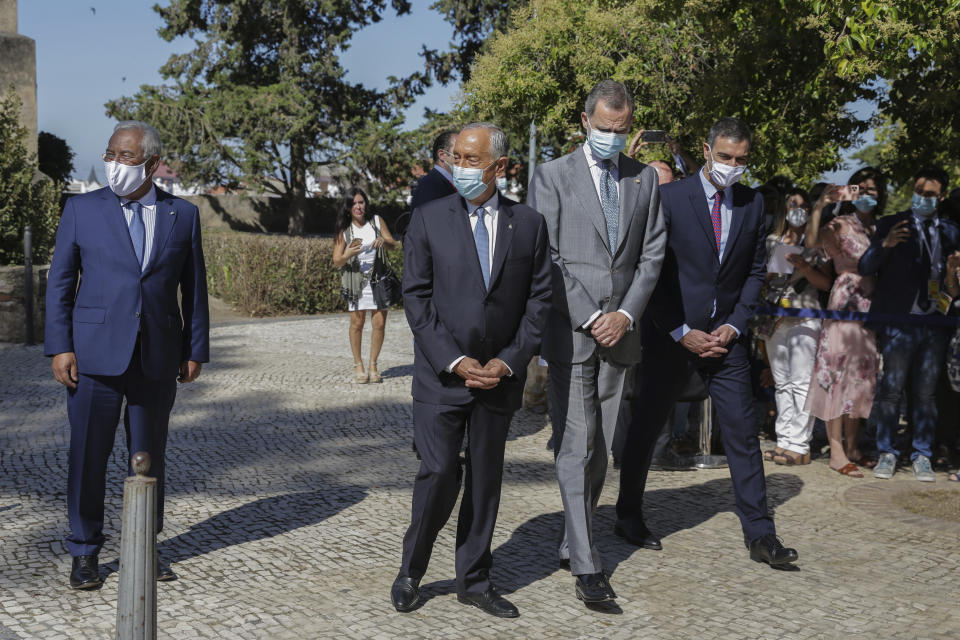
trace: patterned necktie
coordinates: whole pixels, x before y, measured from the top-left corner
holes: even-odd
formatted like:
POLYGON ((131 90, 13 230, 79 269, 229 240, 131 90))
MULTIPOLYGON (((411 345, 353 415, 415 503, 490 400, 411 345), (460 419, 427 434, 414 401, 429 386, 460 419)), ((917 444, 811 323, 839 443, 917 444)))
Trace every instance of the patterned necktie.
POLYGON ((131 201, 126 205, 133 213, 128 228, 135 253, 139 263, 142 268, 145 243, 145 227, 142 215, 142 205, 136 201, 131 201))
POLYGON ((723 191, 718 190, 713 197, 714 199, 714 203, 711 212, 711 219, 715 235, 715 239, 718 251, 719 252, 721 245, 722 231, 721 205, 724 195, 723 191))
POLYGON ((619 211, 619 200, 615 182, 611 172, 611 161, 607 159, 598 163, 601 169, 600 182, 600 198, 607 229, 609 246, 611 253, 616 252, 618 231, 619 211))
POLYGON ((490 273, 489 254, 489 235, 484 221, 484 217, 486 213, 484 207, 478 207, 476 213, 478 218, 474 231, 474 238, 484 283, 485 287, 489 288, 490 273))

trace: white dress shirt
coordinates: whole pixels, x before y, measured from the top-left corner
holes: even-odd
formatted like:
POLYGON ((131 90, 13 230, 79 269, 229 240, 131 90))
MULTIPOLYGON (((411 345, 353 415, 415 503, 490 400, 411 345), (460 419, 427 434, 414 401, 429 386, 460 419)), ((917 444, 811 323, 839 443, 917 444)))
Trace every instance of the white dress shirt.
MULTIPOLYGON (((496 242, 497 224, 499 208, 498 193, 495 188, 492 196, 481 206, 486 212, 484 219, 484 224, 487 230, 489 241, 489 249, 488 253, 489 263, 488 267, 492 276, 496 242)), ((467 204, 471 209, 468 215, 471 229, 471 233, 475 231, 479 218, 477 211, 480 208, 467 201, 467 204)), ((453 372, 458 363, 466 357, 466 355, 461 355, 452 362, 446 369, 447 372, 453 372)), ((508 375, 514 375, 508 364, 504 363, 508 371, 508 375)))
MULTIPOLYGON (((600 182, 603 170, 600 166, 600 163, 603 159, 594 155, 588 143, 582 146, 585 155, 593 183, 599 200, 602 202, 602 198, 600 190, 600 182)), ((619 202, 619 170, 618 165, 620 154, 618 153, 615 157, 610 159, 610 172, 613 179, 619 202)), ((602 310, 596 310, 582 326, 580 327, 585 330, 602 314, 602 310)), ((632 328, 634 319, 630 313, 622 309, 617 310, 629 319, 632 328)))
MULTIPOLYGON (((156 192, 155 188, 152 184, 149 192, 138 200, 141 206, 142 216, 145 228, 145 237, 142 270, 148 265, 151 256, 155 233, 157 209, 156 208, 156 192)), ((127 206, 130 201, 128 198, 120 198, 120 201, 128 229, 134 215, 132 209, 127 206)))
MULTIPOLYGON (((724 255, 729 235, 733 211, 732 212, 733 189, 732 185, 725 188, 720 210, 721 222, 721 235, 718 250, 718 261, 722 262, 724 255)), ((705 176, 706 166, 698 174, 705 193, 708 210, 712 213, 714 202, 714 196, 718 190, 705 176)), ((692 329, 684 323, 681 327, 675 329, 669 334, 677 342, 692 329)), ((731 326, 739 337, 741 333, 739 329, 728 323, 722 326, 731 326)), ((717 303, 714 299, 711 318, 716 314, 717 303)))

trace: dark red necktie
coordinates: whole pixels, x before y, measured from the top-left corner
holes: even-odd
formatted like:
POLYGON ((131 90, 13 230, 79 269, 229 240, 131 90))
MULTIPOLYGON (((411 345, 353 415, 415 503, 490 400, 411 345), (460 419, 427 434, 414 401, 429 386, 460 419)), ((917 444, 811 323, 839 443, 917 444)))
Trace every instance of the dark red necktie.
POLYGON ((718 251, 720 251, 722 231, 721 204, 723 200, 724 192, 718 190, 714 196, 714 202, 711 213, 711 218, 715 235, 715 238, 718 251))

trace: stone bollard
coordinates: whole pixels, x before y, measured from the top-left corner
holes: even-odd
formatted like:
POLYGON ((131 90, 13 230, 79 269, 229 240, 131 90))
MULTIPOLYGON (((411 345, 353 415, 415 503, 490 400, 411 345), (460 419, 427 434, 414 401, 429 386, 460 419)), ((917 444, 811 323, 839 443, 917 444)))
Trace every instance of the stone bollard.
POLYGON ((137 452, 132 458, 132 466, 136 475, 125 479, 121 537, 121 544, 116 631, 116 640, 155 640, 157 636, 156 577, 157 560, 156 537, 157 478, 146 477, 150 467, 150 455, 144 452, 137 452))

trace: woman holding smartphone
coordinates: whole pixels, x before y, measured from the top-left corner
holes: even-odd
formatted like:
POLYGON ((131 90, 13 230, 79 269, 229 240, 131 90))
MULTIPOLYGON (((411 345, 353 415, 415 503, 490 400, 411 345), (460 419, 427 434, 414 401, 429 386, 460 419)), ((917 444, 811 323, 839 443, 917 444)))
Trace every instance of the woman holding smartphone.
POLYGON ((346 299, 351 316, 349 332, 349 338, 354 360, 354 381, 359 384, 383 382, 377 367, 377 361, 384 339, 387 308, 379 308, 374 298, 371 282, 378 249, 382 247, 389 249, 395 247, 396 243, 383 219, 373 214, 368 205, 368 199, 363 189, 353 188, 345 199, 341 212, 336 221, 333 255, 333 264, 342 272, 341 295, 346 299), (361 353, 362 337, 366 314, 371 311, 372 327, 369 369, 365 371, 361 353))

